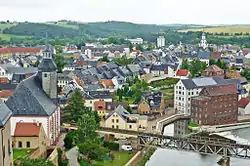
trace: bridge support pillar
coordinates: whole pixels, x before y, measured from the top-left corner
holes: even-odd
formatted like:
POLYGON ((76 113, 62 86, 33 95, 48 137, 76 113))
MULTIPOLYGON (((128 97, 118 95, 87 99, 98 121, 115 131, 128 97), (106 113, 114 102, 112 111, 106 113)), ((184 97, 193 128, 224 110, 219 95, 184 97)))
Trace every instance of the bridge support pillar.
POLYGON ((230 157, 222 157, 218 162, 217 161, 218 165, 223 166, 230 166, 230 157))

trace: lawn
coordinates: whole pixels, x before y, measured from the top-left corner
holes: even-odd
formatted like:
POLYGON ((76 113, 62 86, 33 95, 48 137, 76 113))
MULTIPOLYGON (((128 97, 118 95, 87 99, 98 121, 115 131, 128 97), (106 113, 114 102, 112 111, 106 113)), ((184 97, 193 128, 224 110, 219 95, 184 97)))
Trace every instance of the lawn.
POLYGON ((0 38, 3 40, 5 40, 9 41, 12 37, 19 38, 29 38, 29 36, 20 36, 9 34, 1 34, 0 32, 0 38))
POLYGON ((212 27, 208 28, 192 29, 180 30, 177 32, 183 32, 194 31, 192 32, 199 31, 203 31, 213 33, 217 33, 215 32, 220 33, 220 32, 229 33, 241 33, 241 32, 243 33, 250 32, 250 26, 223 26, 219 27, 212 27))
MULTIPOLYGON (((132 158, 133 154, 131 153, 126 152, 122 151, 122 152, 113 151, 114 156, 115 156, 113 161, 111 160, 97 161, 89 165, 92 166, 123 166, 132 158)), ((80 164, 81 166, 85 166, 85 161, 81 161, 80 164)))
POLYGON ((14 161, 19 158, 25 158, 26 157, 34 151, 35 150, 28 149, 30 150, 24 149, 13 149, 13 159, 14 161))

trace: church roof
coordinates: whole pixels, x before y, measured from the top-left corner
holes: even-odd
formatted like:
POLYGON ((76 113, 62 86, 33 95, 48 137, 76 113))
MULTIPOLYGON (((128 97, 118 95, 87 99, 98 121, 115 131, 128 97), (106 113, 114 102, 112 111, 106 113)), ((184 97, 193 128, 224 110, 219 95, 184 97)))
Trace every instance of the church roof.
POLYGON ((46 59, 44 57, 38 67, 38 70, 44 72, 52 72, 57 70, 57 68, 55 62, 54 63, 53 59, 48 59, 50 58, 46 59))
POLYGON ((25 80, 22 81, 17 87, 17 88, 13 94, 9 98, 6 102, 6 104, 13 113, 13 116, 49 116, 56 111, 57 106, 56 106, 50 98, 46 95, 41 86, 36 78, 36 75, 34 75, 25 80))

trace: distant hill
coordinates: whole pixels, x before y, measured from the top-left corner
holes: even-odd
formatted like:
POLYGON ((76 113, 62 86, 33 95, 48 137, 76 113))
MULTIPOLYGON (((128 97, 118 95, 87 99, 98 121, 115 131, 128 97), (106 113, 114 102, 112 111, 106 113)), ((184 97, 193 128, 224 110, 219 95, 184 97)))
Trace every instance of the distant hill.
POLYGON ((42 38, 45 36, 45 32, 47 32, 49 36, 53 38, 58 37, 74 37, 78 36, 87 35, 95 38, 97 37, 101 37, 105 38, 111 36, 118 36, 126 38, 127 37, 143 37, 152 34, 156 34, 170 30, 184 29, 189 28, 193 28, 193 26, 184 25, 178 24, 180 25, 164 25, 142 24, 137 24, 128 22, 110 21, 104 22, 82 23, 72 21, 62 20, 64 21, 52 22, 52 21, 44 23, 20 23, 14 26, 6 26, 6 28, 1 30, 3 34, 7 34, 25 36, 34 36, 37 38, 42 38))

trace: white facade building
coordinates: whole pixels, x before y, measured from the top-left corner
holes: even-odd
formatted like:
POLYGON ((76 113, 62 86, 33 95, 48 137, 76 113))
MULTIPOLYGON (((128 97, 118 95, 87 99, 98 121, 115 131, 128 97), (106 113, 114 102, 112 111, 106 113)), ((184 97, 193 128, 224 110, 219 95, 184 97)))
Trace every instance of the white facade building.
POLYGON ((203 87, 211 85, 225 84, 228 82, 222 78, 214 78, 206 77, 208 78, 203 78, 187 79, 183 79, 178 82, 175 86, 174 91, 174 106, 175 110, 179 113, 190 114, 191 112, 191 97, 198 96, 203 87))
POLYGON ((141 38, 138 38, 134 39, 126 39, 128 40, 134 45, 139 44, 143 44, 143 39, 141 38))
POLYGON ((157 46, 158 48, 165 47, 165 37, 163 36, 159 36, 157 39, 157 46))

